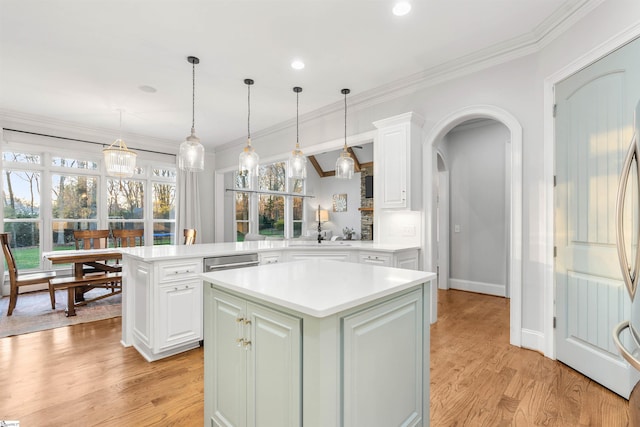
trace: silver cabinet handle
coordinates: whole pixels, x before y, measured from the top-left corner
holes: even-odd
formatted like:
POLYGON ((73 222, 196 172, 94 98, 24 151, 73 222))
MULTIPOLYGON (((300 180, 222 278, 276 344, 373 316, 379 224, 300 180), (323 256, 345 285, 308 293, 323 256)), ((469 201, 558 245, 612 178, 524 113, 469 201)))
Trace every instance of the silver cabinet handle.
MULTIPOLYGON (((624 202, 624 197, 626 192, 628 180, 634 157, 636 160, 636 175, 638 182, 638 188, 640 188, 640 171, 638 165, 639 157, 637 135, 634 131, 628 151, 625 157, 619 183, 616 201, 616 245, 621 269, 624 282, 632 302, 637 288, 637 283, 640 267, 640 250, 636 250, 636 258, 633 273, 631 270, 625 249, 624 240, 623 218, 624 202)), ((640 226, 638 228, 638 242, 640 242, 640 226)))
POLYGON ((613 337, 615 344, 625 360, 633 367, 637 370, 640 370, 640 360, 636 359, 633 355, 621 342, 619 337, 623 330, 629 327, 629 321, 623 321, 615 327, 613 333, 613 337))

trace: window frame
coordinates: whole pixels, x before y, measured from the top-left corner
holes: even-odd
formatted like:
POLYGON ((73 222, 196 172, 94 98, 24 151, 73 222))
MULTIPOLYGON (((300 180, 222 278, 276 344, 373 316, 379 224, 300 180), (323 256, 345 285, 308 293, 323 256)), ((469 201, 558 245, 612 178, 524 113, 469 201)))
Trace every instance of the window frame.
MULTIPOLYGON (((52 195, 53 175, 68 175, 77 176, 84 175, 97 177, 97 206, 96 219, 76 219, 72 221, 95 222, 98 229, 109 229, 107 194, 107 180, 114 178, 107 176, 101 151, 91 149, 89 145, 81 142, 78 149, 60 149, 53 144, 42 143, 42 137, 20 137, 18 142, 13 142, 0 132, 2 139, 2 153, 10 152, 40 156, 40 164, 26 163, 4 160, 4 153, 1 160, 3 192, 6 179, 5 170, 28 171, 38 171, 40 175, 40 210, 38 219, 23 218, 11 219, 4 218, 4 210, 1 214, 2 224, 13 222, 34 222, 39 224, 39 245, 40 253, 53 251, 53 222, 63 219, 53 217, 52 195), (73 168, 53 165, 53 157, 95 162, 98 166, 97 169, 73 168), (86 144, 86 150, 81 146, 86 144)), ((164 223, 169 222, 175 224, 171 227, 175 230, 178 194, 176 161, 166 161, 155 158, 144 158, 139 152, 137 167, 144 169, 143 173, 131 178, 143 181, 145 186, 143 219, 135 221, 144 223, 145 233, 145 245, 154 245, 153 232, 154 228, 153 207, 153 183, 173 183, 175 190, 173 218, 159 220, 164 223), (154 169, 176 170, 171 177, 163 177, 153 176, 154 169)), ((51 268, 49 263, 40 256, 38 268, 19 269, 22 271, 38 271, 51 268)), ((175 239, 175 232, 170 239, 172 244, 175 239)), ((49 138, 44 139, 48 142, 53 140, 49 138)))
POLYGON ((234 241, 238 242, 238 222, 249 223, 248 233, 255 234, 260 234, 259 225, 259 200, 261 196, 269 195, 284 197, 284 229, 282 238, 289 239, 296 237, 301 237, 304 235, 305 225, 307 223, 306 212, 304 208, 304 197, 310 197, 306 195, 306 180, 301 180, 302 187, 299 193, 293 193, 294 180, 287 176, 287 172, 289 165, 288 160, 276 160, 259 164, 258 170, 261 170, 263 166, 279 163, 284 163, 284 179, 285 184, 284 191, 254 190, 259 187, 259 176, 250 176, 249 188, 242 188, 238 186, 237 170, 229 171, 232 175, 234 198, 232 213, 234 241), (248 221, 240 221, 236 219, 236 213, 235 193, 244 193, 248 195, 248 221), (293 198, 302 198, 302 220, 293 220, 293 198), (300 223, 300 236, 294 236, 294 223, 300 223))

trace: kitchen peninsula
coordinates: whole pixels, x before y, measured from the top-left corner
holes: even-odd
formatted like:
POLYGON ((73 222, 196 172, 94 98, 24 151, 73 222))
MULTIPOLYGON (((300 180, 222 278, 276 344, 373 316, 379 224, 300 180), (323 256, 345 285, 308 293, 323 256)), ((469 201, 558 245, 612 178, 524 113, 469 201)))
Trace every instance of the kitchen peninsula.
MULTIPOLYGON (((420 265, 419 256, 420 250, 418 246, 376 243, 363 241, 342 241, 318 243, 304 240, 270 241, 259 241, 188 245, 145 246, 123 249, 122 345, 133 346, 150 362, 197 347, 203 338, 203 288, 201 275, 205 260, 240 255, 251 255, 257 258, 256 264, 284 264, 286 269, 291 261, 316 259, 342 261, 418 270, 420 265)), ((435 322, 435 298, 431 298, 431 320, 435 322)))
POLYGON ((204 280, 205 344, 205 425, 239 426, 255 424, 285 426, 352 426, 429 425, 429 335, 430 289, 436 274, 410 270, 319 259, 267 265, 201 274, 204 280))

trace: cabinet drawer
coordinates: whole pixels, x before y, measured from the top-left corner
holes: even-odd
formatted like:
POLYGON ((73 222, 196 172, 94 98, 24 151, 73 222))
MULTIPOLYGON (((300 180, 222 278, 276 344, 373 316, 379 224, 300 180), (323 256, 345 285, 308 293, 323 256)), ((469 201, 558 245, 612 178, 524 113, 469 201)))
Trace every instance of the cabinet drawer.
POLYGON ((271 264, 281 262, 281 252, 265 252, 259 254, 260 264, 261 265, 267 264, 271 264))
POLYGON ((360 263, 372 264, 376 265, 387 266, 391 266, 391 262, 392 258, 390 255, 377 253, 361 252, 359 258, 360 263))
POLYGON ((193 277, 202 272, 202 259, 193 260, 193 259, 181 262, 163 263, 159 265, 159 282, 165 282, 185 279, 188 278, 193 277))
POLYGON ((349 262, 351 258, 350 257, 350 252, 344 251, 346 252, 322 251, 317 250, 312 252, 299 252, 295 251, 289 253, 289 260, 293 261, 302 260, 313 260, 318 259, 329 260, 344 261, 349 262))

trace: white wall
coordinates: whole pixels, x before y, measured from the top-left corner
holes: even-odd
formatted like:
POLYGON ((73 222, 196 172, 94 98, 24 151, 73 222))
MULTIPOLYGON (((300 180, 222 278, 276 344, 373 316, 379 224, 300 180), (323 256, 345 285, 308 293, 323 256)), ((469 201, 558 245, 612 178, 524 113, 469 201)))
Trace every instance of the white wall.
POLYGON ((495 121, 484 121, 479 124, 461 125, 448 132, 446 140, 440 145, 446 145, 448 154, 448 167, 450 171, 450 284, 452 288, 481 292, 502 296, 506 296, 507 274, 507 221, 505 205, 507 199, 505 195, 505 147, 509 139, 509 130, 502 124, 495 121))
MULTIPOLYGON (((548 191, 552 191, 545 176, 544 129, 544 78, 567 66, 604 42, 640 22, 640 3, 636 0, 607 0, 554 40, 550 41, 537 52, 492 66, 481 64, 458 71, 458 77, 443 82, 441 78, 412 84, 402 90, 384 94, 374 99, 370 95, 358 102, 358 94, 354 91, 351 100, 347 134, 352 135, 373 131, 373 121, 412 111, 424 117, 426 121, 423 129, 426 135, 432 127, 453 112, 472 105, 492 105, 500 108, 517 118, 523 129, 523 164, 522 273, 523 277, 522 300, 522 331, 540 337, 544 332, 544 299, 545 273, 549 267, 547 236, 547 209, 545 198, 548 191)), ((311 120, 301 117, 301 125, 304 129, 306 147, 339 140, 343 130, 343 115, 337 108, 333 113, 311 120)), ((286 129, 254 135, 254 145, 260 148, 261 158, 272 157, 285 158, 288 149, 283 142, 293 140, 296 128, 292 126, 286 129)), ((239 141, 216 152, 216 168, 224 168, 234 164, 243 141, 239 141)), ((428 218, 431 214, 432 207, 427 193, 423 215, 428 218)), ((425 241, 432 241, 431 230, 427 226, 423 232, 425 241)), ((430 245, 425 245, 426 260, 431 260, 430 245)), ((431 164, 424 164, 424 175, 431 174, 431 164)), ((538 345, 540 339, 529 346, 542 350, 538 345)))
POLYGON ((310 168, 307 173, 307 194, 311 194, 316 197, 305 199, 305 214, 308 221, 307 228, 312 230, 317 233, 317 223, 313 221, 319 204, 322 209, 329 211, 329 222, 322 224, 322 230, 331 230, 334 236, 342 236, 342 231, 344 227, 354 228, 359 237, 361 230, 361 214, 358 209, 361 205, 360 173, 354 173, 353 179, 347 180, 339 180, 332 176, 328 177, 320 178, 313 168, 310 168), (347 212, 333 212, 333 194, 347 194, 347 212))

